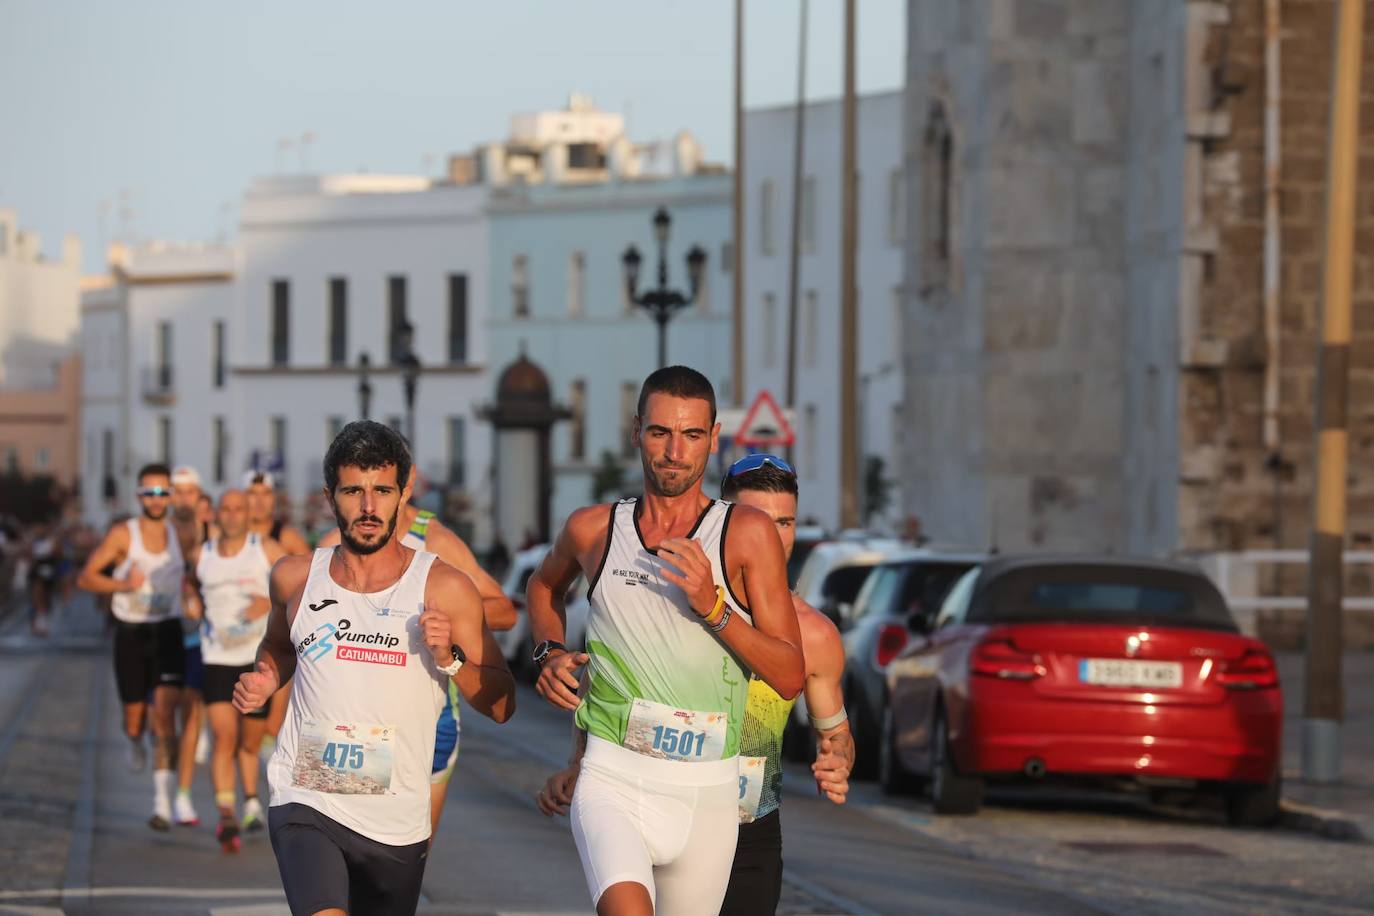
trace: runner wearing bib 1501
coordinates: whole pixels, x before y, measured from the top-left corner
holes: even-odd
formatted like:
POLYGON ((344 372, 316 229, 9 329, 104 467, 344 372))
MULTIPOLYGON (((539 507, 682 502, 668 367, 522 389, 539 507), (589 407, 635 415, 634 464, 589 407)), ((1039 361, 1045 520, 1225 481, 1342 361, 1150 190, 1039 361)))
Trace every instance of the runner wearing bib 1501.
POLYGON ((527 587, 528 604, 540 673, 536 690, 555 706, 575 711, 575 756, 581 771, 571 805, 573 834, 598 914, 716 914, 724 897, 737 835, 738 753, 748 688, 748 668, 786 697, 796 696, 803 682, 799 629, 788 598, 782 546, 767 515, 710 499, 701 492, 702 475, 717 443, 714 390, 702 374, 681 366, 657 370, 643 383, 632 433, 644 470, 644 498, 574 511, 527 587), (562 598, 580 571, 590 582, 587 652, 569 653, 562 645, 566 626, 562 598), (577 679, 583 664, 589 668, 585 684, 577 679))

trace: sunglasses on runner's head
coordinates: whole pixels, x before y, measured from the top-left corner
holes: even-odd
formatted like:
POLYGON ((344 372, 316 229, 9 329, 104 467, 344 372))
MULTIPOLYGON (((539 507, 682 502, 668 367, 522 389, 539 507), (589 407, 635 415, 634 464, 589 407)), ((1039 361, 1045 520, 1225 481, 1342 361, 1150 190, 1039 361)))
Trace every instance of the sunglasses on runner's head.
POLYGON ((171 494, 171 489, 167 487, 155 486, 150 487, 142 487, 137 490, 137 495, 144 498, 159 497, 169 497, 171 494))
POLYGON ((764 453, 748 455, 739 459, 732 464, 724 477, 729 478, 745 473, 757 470, 766 465, 770 465, 794 477, 798 476, 796 470, 789 462, 775 455, 764 453))

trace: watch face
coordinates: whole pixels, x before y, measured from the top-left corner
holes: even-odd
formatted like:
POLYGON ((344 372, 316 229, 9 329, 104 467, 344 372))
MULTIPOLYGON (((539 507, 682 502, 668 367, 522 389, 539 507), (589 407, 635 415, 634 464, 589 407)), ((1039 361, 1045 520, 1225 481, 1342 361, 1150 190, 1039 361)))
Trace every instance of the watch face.
POLYGON ((451 647, 451 653, 455 659, 461 662, 466 663, 467 660, 465 654, 460 646, 453 644, 451 647))

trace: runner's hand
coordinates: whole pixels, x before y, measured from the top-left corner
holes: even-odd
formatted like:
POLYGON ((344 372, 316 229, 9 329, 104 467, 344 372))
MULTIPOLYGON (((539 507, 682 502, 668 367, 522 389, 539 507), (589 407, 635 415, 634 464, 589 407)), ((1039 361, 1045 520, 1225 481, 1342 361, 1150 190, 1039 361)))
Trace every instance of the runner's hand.
POLYGON ((557 654, 551 653, 545 660, 536 683, 536 690, 539 695, 557 707, 568 710, 576 710, 581 702, 576 692, 579 686, 578 670, 589 661, 589 655, 581 652, 565 652, 555 650, 557 654))
POLYGON ((851 740, 846 732, 824 737, 818 743, 817 758, 811 766, 818 790, 836 804, 844 804, 849 788, 850 760, 844 753, 843 744, 851 740))
POLYGON ((146 581, 146 577, 142 571, 136 566, 131 566, 129 571, 124 580, 125 590, 129 592, 134 592, 140 589, 146 581))
POLYGON ((451 621, 447 613, 426 605, 420 617, 420 625, 425 643, 436 663, 442 668, 453 662, 452 647, 454 643, 451 632, 451 621))
POLYGON ((659 557, 661 561, 666 559, 671 566, 660 563, 659 570, 663 578, 682 589, 695 613, 704 618, 714 609, 718 595, 712 567, 700 543, 693 538, 674 538, 664 541, 659 548, 659 557))
POLYGON ((279 686, 275 670, 263 660, 258 660, 255 671, 243 673, 234 687, 232 703, 239 712, 245 714, 255 712, 268 702, 279 686))
POLYGON ((575 764, 551 775, 536 797, 538 807, 546 816, 551 817, 556 814, 566 816, 568 813, 577 779, 580 771, 580 764, 575 764))

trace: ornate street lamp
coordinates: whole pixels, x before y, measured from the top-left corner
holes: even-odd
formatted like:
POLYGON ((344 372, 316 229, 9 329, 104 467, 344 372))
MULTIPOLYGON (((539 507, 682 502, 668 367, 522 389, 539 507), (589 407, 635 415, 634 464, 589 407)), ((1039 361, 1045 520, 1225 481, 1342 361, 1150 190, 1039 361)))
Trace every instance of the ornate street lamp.
POLYGON ((359 405, 359 411, 361 419, 369 419, 372 390, 369 374, 370 370, 370 355, 364 351, 359 354, 358 365, 358 375, 357 390, 359 405))
POLYGON ((666 365, 666 339, 667 325, 678 311, 695 303, 699 293, 707 255, 699 246, 694 245, 686 256, 689 290, 687 295, 668 287, 667 248, 671 225, 671 218, 666 209, 660 207, 652 218, 654 233, 659 249, 657 287, 646 291, 641 296, 637 291, 642 257, 633 243, 628 247, 621 258, 628 297, 635 305, 646 310, 657 324, 659 333, 658 360, 659 368, 666 365))

